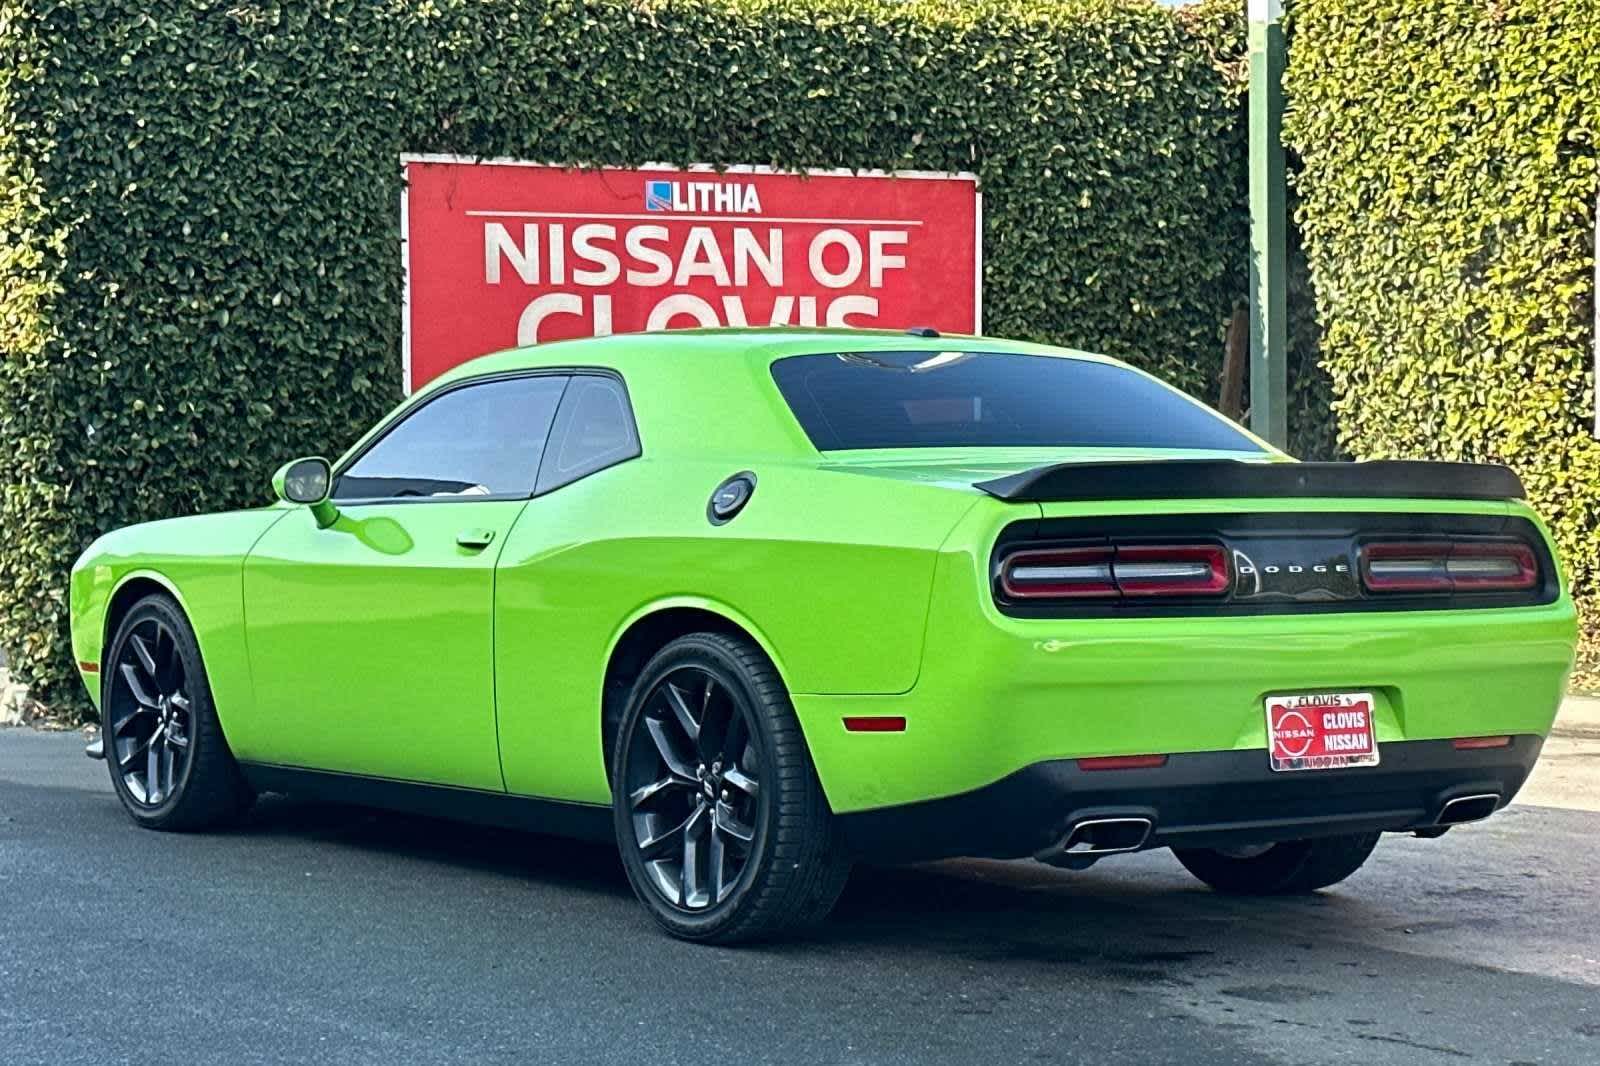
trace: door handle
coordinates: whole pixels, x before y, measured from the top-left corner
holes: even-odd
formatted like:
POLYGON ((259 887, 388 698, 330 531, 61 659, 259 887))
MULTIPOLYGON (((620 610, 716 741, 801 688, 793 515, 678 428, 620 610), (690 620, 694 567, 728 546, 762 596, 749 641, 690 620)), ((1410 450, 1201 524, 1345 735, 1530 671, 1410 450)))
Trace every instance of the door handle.
POLYGON ((495 535, 494 530, 486 528, 475 528, 463 530, 457 534, 456 542, 460 547, 476 550, 484 549, 491 543, 495 535))

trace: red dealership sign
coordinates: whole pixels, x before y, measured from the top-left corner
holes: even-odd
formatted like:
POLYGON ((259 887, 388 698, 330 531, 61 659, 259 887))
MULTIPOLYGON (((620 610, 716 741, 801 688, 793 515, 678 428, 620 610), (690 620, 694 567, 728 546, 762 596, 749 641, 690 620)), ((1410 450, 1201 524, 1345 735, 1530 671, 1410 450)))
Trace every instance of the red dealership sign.
POLYGON ((717 171, 709 167, 578 170, 516 162, 406 155, 401 229, 406 283, 403 352, 407 392, 470 357, 508 347, 599 334, 703 326, 781 325, 903 328, 920 325, 962 334, 981 330, 981 200, 971 175, 827 171, 799 174, 746 166, 717 171))

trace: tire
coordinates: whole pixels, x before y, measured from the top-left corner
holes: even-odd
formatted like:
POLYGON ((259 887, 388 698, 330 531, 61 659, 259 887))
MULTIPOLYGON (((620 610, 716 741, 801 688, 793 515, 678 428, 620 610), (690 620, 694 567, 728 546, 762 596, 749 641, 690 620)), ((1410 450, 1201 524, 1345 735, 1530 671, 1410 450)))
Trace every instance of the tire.
POLYGON ((669 934, 692 942, 727 944, 783 937, 817 924, 831 911, 848 877, 849 863, 785 688, 766 656, 749 641, 715 633, 696 633, 672 641, 648 662, 633 686, 619 728, 612 761, 614 823, 623 864, 633 890, 652 917, 669 934))
POLYGON ((194 633, 178 604, 170 596, 155 594, 137 601, 122 620, 102 666, 102 734, 112 785, 129 816, 142 827, 172 831, 197 830, 228 824, 247 808, 254 798, 228 746, 218 720, 207 676, 194 633))
POLYGON ((1381 833, 1374 832, 1277 843, 1258 853, 1240 855, 1209 849, 1173 849, 1175 856, 1190 873, 1216 891, 1244 895, 1276 895, 1308 893, 1338 883, 1351 875, 1365 863, 1381 837, 1381 833))

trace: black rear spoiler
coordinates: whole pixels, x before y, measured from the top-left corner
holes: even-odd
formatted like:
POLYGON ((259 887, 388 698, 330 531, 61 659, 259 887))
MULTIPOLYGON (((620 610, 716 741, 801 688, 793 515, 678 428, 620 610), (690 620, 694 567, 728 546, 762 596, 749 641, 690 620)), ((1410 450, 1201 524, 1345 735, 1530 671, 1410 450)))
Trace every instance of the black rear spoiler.
POLYGON ((1254 462, 1226 459, 1067 463, 1043 466, 1005 477, 976 483, 975 487, 1003 501, 1024 502, 1156 499, 1325 497, 1496 500, 1521 499, 1526 493, 1514 471, 1502 465, 1424 461, 1315 462, 1254 462))

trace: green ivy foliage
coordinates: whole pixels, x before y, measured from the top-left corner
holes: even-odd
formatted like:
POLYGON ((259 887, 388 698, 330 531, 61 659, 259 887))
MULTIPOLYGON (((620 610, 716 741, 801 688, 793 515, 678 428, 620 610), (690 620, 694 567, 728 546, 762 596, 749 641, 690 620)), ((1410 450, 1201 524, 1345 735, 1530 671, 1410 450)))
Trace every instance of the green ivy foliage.
POLYGON ((1597 190, 1596 134, 1600 124, 1600 0, 1430 0, 1296 0, 1292 5, 1286 136, 1300 156, 1299 220, 1309 253, 1342 443, 1361 457, 1428 457, 1504 462, 1517 469, 1560 543, 1580 597, 1594 605, 1600 579, 1600 445, 1593 436, 1594 223, 1597 190))
POLYGON ((142 519, 261 503, 269 470, 294 454, 336 452, 399 397, 399 153, 418 150, 620 166, 653 160, 976 171, 985 190, 985 321, 992 333, 1075 345, 1124 357, 1202 395, 1215 396, 1226 317, 1244 292, 1242 163, 1237 91, 1203 38, 1149 0, 255 0, 0 0, 0 525, 0 643, 45 700, 76 699, 65 627, 65 577, 73 559, 99 532, 142 519))

